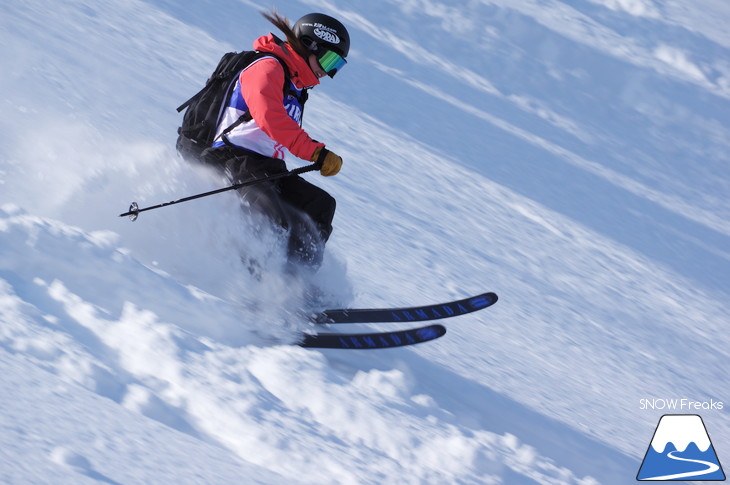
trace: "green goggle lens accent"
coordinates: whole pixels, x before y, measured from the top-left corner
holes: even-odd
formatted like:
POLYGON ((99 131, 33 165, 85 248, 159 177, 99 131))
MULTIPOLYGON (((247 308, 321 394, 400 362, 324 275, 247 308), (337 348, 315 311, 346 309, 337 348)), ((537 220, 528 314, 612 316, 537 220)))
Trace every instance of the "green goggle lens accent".
POLYGON ((322 69, 331 76, 340 71, 344 67, 347 62, 346 59, 333 51, 327 50, 317 59, 322 69))

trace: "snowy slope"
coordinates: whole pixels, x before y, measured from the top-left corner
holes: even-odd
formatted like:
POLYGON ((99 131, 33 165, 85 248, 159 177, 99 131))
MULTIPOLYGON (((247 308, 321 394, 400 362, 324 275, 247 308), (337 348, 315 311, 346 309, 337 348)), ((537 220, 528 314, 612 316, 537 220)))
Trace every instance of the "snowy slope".
MULTIPOLYGON (((177 159, 174 150, 177 105, 196 90, 224 51, 247 48, 255 36, 270 31, 255 2, 201 0, 190 5, 162 0, 44 2, 11 0, 0 6, 0 68, 0 287, 0 480, 4 483, 584 483, 625 483, 633 481, 660 415, 673 410, 641 410, 640 399, 685 399, 697 402, 729 402, 727 304, 730 287, 729 163, 730 117, 730 8, 721 0, 479 1, 287 1, 276 6, 291 18, 315 10, 336 14, 351 28, 353 49, 347 69, 312 92, 304 122, 309 131, 346 159, 342 174, 330 179, 307 175, 338 198, 338 212, 325 263, 316 281, 332 305, 383 306, 434 302, 493 289, 501 296, 495 308, 450 321, 444 339, 412 349, 366 352, 308 351, 292 346, 305 286, 280 272, 281 249, 274 234, 238 214, 235 197, 227 194, 145 213, 135 222, 116 217, 133 199, 145 206, 219 187, 222 181, 177 159), (257 283, 240 265, 240 253, 267 260, 263 281, 257 283)), ((701 413, 721 462, 730 454, 730 420, 722 409, 673 409, 701 413)))

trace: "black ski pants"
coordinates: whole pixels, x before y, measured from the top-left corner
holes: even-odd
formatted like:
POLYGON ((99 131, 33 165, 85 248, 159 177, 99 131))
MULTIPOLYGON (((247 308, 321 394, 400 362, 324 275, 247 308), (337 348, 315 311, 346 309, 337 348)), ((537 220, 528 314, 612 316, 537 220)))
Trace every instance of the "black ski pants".
MULTIPOLYGON (((286 231, 288 238, 288 257, 290 262, 299 263, 316 268, 321 265, 325 244, 332 232, 332 223, 336 207, 336 201, 330 194, 297 175, 292 175, 272 181, 241 188, 239 192, 251 212, 265 215, 274 223, 286 231)), ((233 184, 286 172, 285 161, 268 157, 245 150, 229 147, 205 150, 202 158, 204 162, 224 173, 233 184)))

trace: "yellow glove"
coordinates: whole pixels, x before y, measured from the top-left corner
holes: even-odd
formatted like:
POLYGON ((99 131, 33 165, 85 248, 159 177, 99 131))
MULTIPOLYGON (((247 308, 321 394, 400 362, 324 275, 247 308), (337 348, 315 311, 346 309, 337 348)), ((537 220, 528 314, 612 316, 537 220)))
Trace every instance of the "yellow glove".
POLYGON ((311 161, 315 162, 321 165, 320 174, 324 176, 335 176, 340 170, 343 162, 341 157, 323 147, 317 147, 312 156, 311 161))

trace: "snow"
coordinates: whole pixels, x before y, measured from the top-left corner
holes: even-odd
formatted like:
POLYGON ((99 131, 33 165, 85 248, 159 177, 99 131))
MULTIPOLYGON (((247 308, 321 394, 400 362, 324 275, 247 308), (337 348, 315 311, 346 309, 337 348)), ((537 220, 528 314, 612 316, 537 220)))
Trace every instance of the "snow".
MULTIPOLYGON (((337 197, 338 211, 324 264, 317 275, 293 279, 283 272, 281 238, 263 222, 242 216, 236 198, 229 193, 143 213, 135 223, 117 216, 136 200, 142 207, 221 187, 224 182, 202 168, 185 165, 174 152, 179 104, 197 90, 224 51, 248 48, 253 38, 270 30, 256 1, 200 1, 187 5, 161 0, 42 2, 10 0, 0 7, 0 289, 0 483, 377 483, 612 484, 633 481, 661 414, 698 413, 696 409, 645 409, 641 400, 727 404, 729 353, 727 304, 730 287, 730 171, 730 66, 727 4, 721 0, 655 2, 650 0, 392 1, 289 0, 276 5, 291 18, 312 11, 332 12, 350 26, 353 47, 347 69, 311 92, 304 126, 346 160, 338 177, 305 176, 337 197), (501 298, 493 308, 447 321, 448 335, 430 344, 382 351, 315 351, 292 346, 299 331, 310 329, 301 311, 310 285, 321 287, 326 306, 408 306, 495 291, 501 298), (262 262, 260 282, 241 263, 241 255, 262 262)), ((700 412, 721 462, 730 452, 730 418, 713 406, 700 412)))

